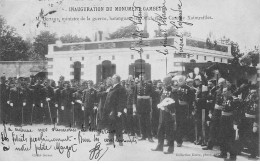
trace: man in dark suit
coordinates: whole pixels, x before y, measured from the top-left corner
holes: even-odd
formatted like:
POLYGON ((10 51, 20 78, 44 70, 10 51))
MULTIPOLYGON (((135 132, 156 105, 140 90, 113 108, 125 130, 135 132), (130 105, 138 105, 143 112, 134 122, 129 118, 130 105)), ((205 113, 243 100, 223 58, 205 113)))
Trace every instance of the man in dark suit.
POLYGON ((110 142, 106 145, 113 145, 114 143, 114 136, 116 133, 116 141, 120 143, 118 144, 121 146, 123 146, 122 122, 122 118, 121 116, 123 111, 126 107, 126 91, 124 87, 120 84, 120 81, 121 79, 119 75, 114 75, 112 78, 113 87, 108 93, 104 106, 105 113, 108 118, 109 116, 109 137, 108 135, 109 139, 110 142))
POLYGON ((85 125, 86 129, 96 129, 95 117, 95 113, 96 105, 98 101, 97 95, 97 91, 94 88, 93 81, 88 81, 88 89, 84 90, 83 93, 82 102, 84 106, 85 118, 85 125), (90 125, 89 123, 90 121, 90 125))

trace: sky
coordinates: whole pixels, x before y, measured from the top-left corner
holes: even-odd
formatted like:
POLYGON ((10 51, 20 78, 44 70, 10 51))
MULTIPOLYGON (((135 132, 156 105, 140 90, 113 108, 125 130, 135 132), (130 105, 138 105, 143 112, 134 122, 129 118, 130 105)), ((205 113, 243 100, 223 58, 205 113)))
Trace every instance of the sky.
MULTIPOLYGON (((164 0, 0 0, 0 14, 7 20, 7 24, 16 28, 18 34, 26 38, 26 37, 33 38, 43 30, 48 30, 55 33, 59 36, 66 34, 76 34, 83 37, 88 36, 93 40, 95 32, 99 30, 104 31, 105 34, 111 33, 121 27, 131 24, 131 21, 127 20, 122 21, 116 20, 110 20, 110 17, 130 17, 134 13, 131 11, 114 11, 115 7, 132 7, 134 2, 136 6, 146 7, 163 6, 164 0), (45 13, 52 10, 56 10, 56 13, 46 16, 48 18, 58 19, 73 17, 89 17, 90 21, 66 21, 56 22, 48 21, 48 26, 46 27, 41 23, 38 29, 36 26, 37 22, 36 18, 39 14, 42 8, 45 13), (113 11, 91 11, 73 12, 69 11, 69 7, 105 7, 112 7, 113 11), (93 21, 92 18, 105 18, 108 20, 97 21, 93 21)), ((182 30, 191 32, 192 37, 205 40, 209 33, 213 33, 213 38, 217 39, 225 36, 238 43, 242 52, 255 47, 253 46, 260 46, 260 12, 259 8, 260 4, 260 0, 181 0, 182 6, 182 16, 187 18, 189 16, 207 16, 213 19, 195 20, 185 20, 193 24, 193 26, 184 25, 182 30)), ((174 12, 170 9, 178 9, 178 4, 180 4, 180 0, 165 0, 165 4, 167 10, 166 14, 167 18, 167 26, 161 26, 167 28, 171 26, 169 16, 178 16, 179 12, 174 12)), ((150 33, 150 37, 154 37, 154 30, 159 29, 156 21, 148 20, 148 32, 150 33)), ((163 11, 148 11, 148 15, 153 17, 157 14, 161 15, 163 11)))

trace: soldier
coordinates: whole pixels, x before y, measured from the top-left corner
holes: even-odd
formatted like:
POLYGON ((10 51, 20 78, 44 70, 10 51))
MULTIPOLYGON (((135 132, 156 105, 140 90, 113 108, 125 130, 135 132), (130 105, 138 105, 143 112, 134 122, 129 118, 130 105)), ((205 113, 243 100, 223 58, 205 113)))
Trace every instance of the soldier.
POLYGON ((97 93, 98 103, 97 121, 97 128, 98 132, 97 135, 100 135, 101 131, 102 130, 106 128, 107 128, 108 122, 105 121, 107 121, 104 116, 104 106, 106 99, 108 91, 105 90, 109 90, 112 86, 112 81, 111 77, 108 77, 106 80, 106 85, 103 85, 101 84, 99 89, 97 93))
POLYGON ((74 104, 72 96, 73 94, 73 89, 72 91, 70 83, 69 81, 65 81, 64 84, 64 88, 61 92, 61 98, 62 96, 61 105, 61 109, 63 113, 63 119, 62 117, 64 124, 62 125, 65 125, 67 127, 72 127, 72 110, 73 110, 72 108, 74 104))
POLYGON ((23 109, 26 104, 26 99, 25 101, 26 96, 24 91, 22 87, 21 86, 21 79, 18 79, 16 82, 16 83, 15 87, 10 90, 9 99, 10 104, 11 108, 11 113, 10 111, 11 123, 13 123, 15 125, 21 125, 23 121, 23 109))
POLYGON ((194 80, 190 78, 188 78, 187 77, 186 82, 190 89, 190 99, 188 99, 188 107, 187 124, 187 131, 185 133, 187 134, 187 138, 190 142, 194 142, 195 140, 195 130, 194 121, 194 117, 193 113, 194 115, 195 96, 196 90, 194 86, 194 80))
MULTIPOLYGON (((209 129, 209 137, 207 145, 208 146, 201 149, 206 150, 212 150, 214 145, 216 145, 216 142, 218 134, 219 128, 219 124, 220 110, 216 109, 214 109, 215 104, 216 100, 216 92, 217 88, 216 86, 216 82, 215 80, 211 80, 209 81, 208 82, 208 92, 206 100, 207 102, 207 108, 209 112, 208 119, 209 129)), ((218 92, 218 94, 221 94, 221 89, 219 89, 218 92)), ((219 83, 219 87, 223 87, 221 83, 219 83)))
POLYGON ((8 86, 6 84, 6 78, 5 76, 1 76, 0 92, 0 117, 1 115, 0 121, 1 121, 0 123, 3 122, 7 123, 9 120, 9 114, 7 100, 8 102, 8 86))
POLYGON ((258 87, 256 85, 252 85, 250 89, 249 95, 245 98, 245 110, 244 117, 242 117, 241 124, 240 128, 239 128, 241 140, 243 145, 248 147, 250 155, 249 158, 253 158, 255 159, 258 154, 259 146, 259 129, 258 131, 259 123, 259 95, 257 91, 258 87))
POLYGON ((73 125, 76 125, 76 127, 81 128, 84 126, 84 107, 82 105, 82 100, 81 102, 82 98, 83 92, 82 88, 78 85, 77 87, 76 85, 77 91, 73 93, 74 110, 73 119, 73 125))
POLYGON ((85 128, 88 129, 96 129, 95 116, 96 104, 98 100, 97 97, 97 92, 94 88, 93 83, 93 81, 88 81, 88 89, 85 89, 83 92, 82 102, 84 106, 85 118, 85 128))
POLYGON ((220 154, 215 154, 214 156, 218 158, 223 158, 228 161, 232 161, 236 160, 237 153, 235 147, 234 148, 235 142, 235 137, 238 131, 237 124, 237 113, 238 107, 239 107, 237 103, 238 101, 232 97, 231 89, 230 91, 226 86, 224 89, 223 87, 222 98, 223 96, 222 104, 218 107, 222 109, 221 113, 220 124, 220 132, 219 130, 220 138, 220 154), (227 152, 231 153, 229 158, 227 158, 227 152))
POLYGON ((157 138, 157 134, 159 122, 159 118, 160 112, 158 108, 157 109, 157 105, 160 103, 160 99, 163 91, 162 87, 162 83, 155 84, 155 81, 154 83, 154 89, 153 87, 151 98, 152 96, 152 105, 151 118, 152 134, 153 136, 157 138))
POLYGON ((32 116, 33 106, 35 103, 34 91, 31 87, 30 89, 30 82, 28 81, 26 82, 25 82, 23 87, 26 94, 26 106, 24 108, 24 123, 25 125, 32 124, 32 116))
POLYGON ((152 138, 151 129, 151 125, 150 114, 152 106, 151 105, 152 86, 146 82, 144 80, 144 76, 141 75, 140 78, 140 83, 136 85, 134 93, 134 98, 133 109, 134 113, 136 111, 140 116, 140 124, 142 136, 143 137, 139 140, 146 140, 147 137, 149 141, 150 142, 154 142, 152 138))
POLYGON ((196 145, 206 146, 206 142, 205 127, 206 124, 205 119, 207 114, 205 110, 206 104, 206 98, 205 93, 203 90, 204 85, 203 87, 201 80, 201 76, 199 75, 197 75, 194 80, 195 80, 195 85, 197 86, 195 96, 195 136, 196 140, 194 142, 195 146, 196 145))
POLYGON ((161 98, 161 102, 158 106, 160 109, 160 114, 158 132, 158 144, 156 148, 151 150, 154 151, 163 151, 164 142, 165 136, 166 134, 168 141, 168 147, 169 145, 167 152, 163 152, 166 154, 172 154, 174 151, 174 132, 176 125, 176 113, 174 103, 175 103, 174 99, 177 97, 174 95, 173 94, 171 86, 171 77, 166 77, 164 80, 164 90, 161 98), (165 100, 169 99, 168 100, 168 101, 165 100), (171 103, 170 101, 171 99, 171 103))
POLYGON ((34 97, 35 103, 33 113, 33 122, 38 124, 43 122, 44 116, 44 111, 43 104, 46 100, 45 99, 45 94, 44 89, 43 82, 42 80, 38 78, 36 81, 36 85, 32 86, 32 87, 34 90, 34 97))
POLYGON ((186 130, 185 123, 187 118, 188 106, 188 101, 192 95, 190 92, 190 88, 185 83, 185 76, 181 75, 177 75, 172 78, 173 82, 174 80, 174 85, 173 94, 177 95, 178 98, 177 99, 175 103, 176 107, 176 121, 177 125, 176 134, 177 147, 181 147, 183 142, 183 138, 186 130))
POLYGON ((126 131, 132 136, 136 135, 135 134, 134 124, 133 109, 133 102, 134 90, 133 81, 127 81, 126 86, 127 86, 126 90, 127 96, 126 94, 127 99, 126 106, 126 110, 124 111, 126 114, 126 131))
POLYGON ((52 80, 48 79, 46 85, 45 90, 46 100, 44 104, 45 105, 45 109, 44 114, 45 112, 46 123, 50 124, 51 123, 55 123, 56 121, 57 110, 55 109, 54 104, 54 88, 51 86, 52 80))
POLYGON ((58 81, 58 88, 54 91, 54 95, 55 107, 58 111, 57 110, 58 114, 57 112, 57 118, 56 122, 60 125, 65 123, 63 122, 66 120, 63 120, 64 116, 63 117, 64 113, 64 110, 61 109, 62 103, 62 95, 61 93, 64 88, 63 86, 63 82, 62 81, 58 81))

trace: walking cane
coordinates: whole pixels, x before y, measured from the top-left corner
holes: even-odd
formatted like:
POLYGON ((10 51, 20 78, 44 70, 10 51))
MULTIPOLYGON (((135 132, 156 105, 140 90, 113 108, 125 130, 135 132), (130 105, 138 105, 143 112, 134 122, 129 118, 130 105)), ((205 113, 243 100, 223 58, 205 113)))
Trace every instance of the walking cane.
POLYGON ((50 108, 48 100, 47 103, 50 116, 51 122, 52 123, 53 122, 51 113, 50 108))

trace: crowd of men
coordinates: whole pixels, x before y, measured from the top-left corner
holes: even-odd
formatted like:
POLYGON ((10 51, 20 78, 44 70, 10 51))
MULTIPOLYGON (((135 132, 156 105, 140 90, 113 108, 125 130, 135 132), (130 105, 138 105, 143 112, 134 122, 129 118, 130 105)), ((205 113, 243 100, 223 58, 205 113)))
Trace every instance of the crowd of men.
POLYGON ((227 160, 236 160, 237 155, 245 148, 247 148, 251 158, 257 158, 259 151, 259 87, 256 85, 251 85, 245 81, 236 87, 227 80, 223 78, 213 79, 205 81, 199 74, 192 78, 184 75, 168 76, 162 80, 150 81, 141 76, 137 79, 130 78, 122 81, 119 75, 107 78, 106 82, 95 86, 92 81, 84 81, 80 82, 72 81, 65 81, 64 77, 61 77, 57 85, 54 80, 29 78, 7 79, 3 76, 1 78, 1 120, 5 123, 9 123, 18 126, 22 125, 41 124, 55 124, 87 130, 97 130, 99 135, 101 130, 110 130, 109 137, 110 141, 107 145, 114 145, 116 140, 121 147, 123 144, 123 133, 133 136, 138 136, 140 140, 147 140, 152 143, 154 138, 158 138, 158 146, 151 151, 163 151, 164 146, 169 146, 165 154, 172 154, 174 151, 174 142, 177 141, 177 147, 181 147, 184 141, 194 142, 195 145, 201 145, 203 150, 212 150, 214 146, 220 146, 220 153, 213 156, 227 160), (159 108, 158 105, 166 98, 170 98, 174 103, 165 105, 165 107, 159 108))

